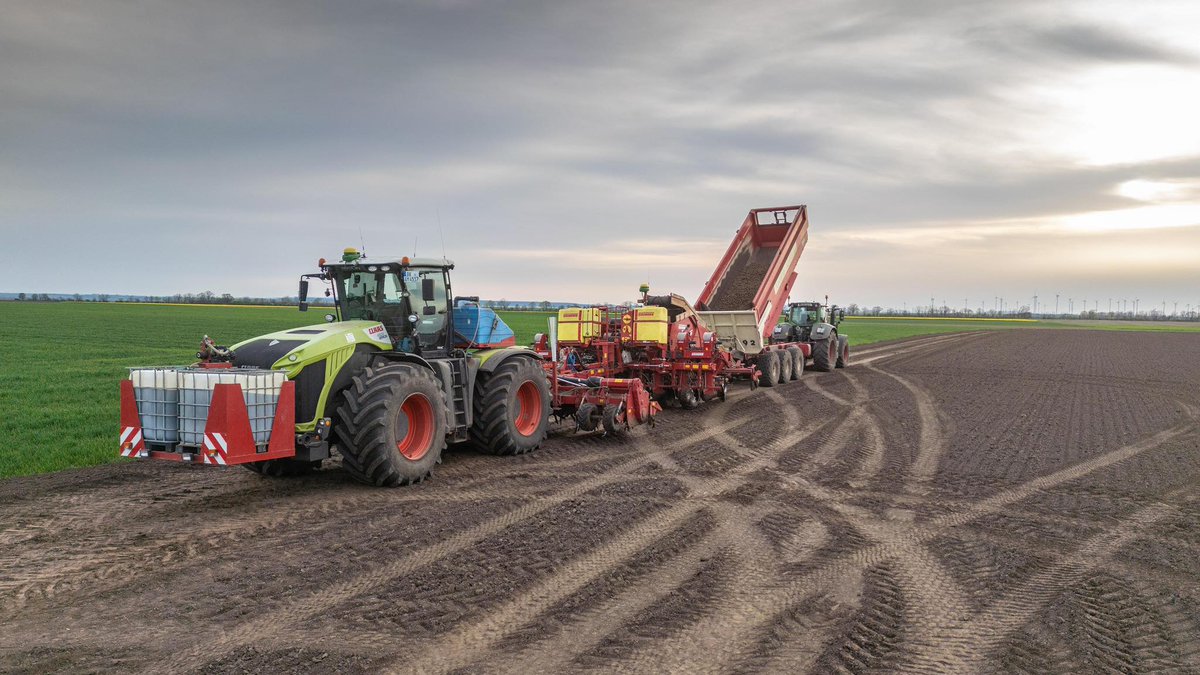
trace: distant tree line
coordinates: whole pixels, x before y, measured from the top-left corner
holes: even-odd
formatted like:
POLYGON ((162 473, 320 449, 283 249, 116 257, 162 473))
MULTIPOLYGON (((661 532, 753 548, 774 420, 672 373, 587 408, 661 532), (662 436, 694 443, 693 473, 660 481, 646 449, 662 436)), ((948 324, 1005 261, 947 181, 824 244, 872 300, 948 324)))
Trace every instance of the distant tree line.
POLYGON ((1027 304, 1014 307, 1002 306, 998 309, 976 308, 952 308, 948 306, 929 305, 900 308, 851 304, 845 306, 846 316, 882 317, 986 318, 1029 319, 1070 319, 1160 321, 1200 321, 1200 309, 1189 305, 1176 313, 1164 312, 1154 307, 1146 311, 1106 311, 1088 310, 1070 313, 1033 312, 1027 304))
MULTIPOLYGON (((48 302, 94 302, 188 304, 212 304, 294 306, 299 302, 296 296, 265 297, 235 296, 229 293, 217 294, 210 290, 197 293, 179 293, 171 295, 130 295, 92 294, 86 295, 78 294, 18 293, 15 301, 48 302)), ((309 303, 313 305, 332 305, 332 298, 318 297, 309 297, 309 303)))

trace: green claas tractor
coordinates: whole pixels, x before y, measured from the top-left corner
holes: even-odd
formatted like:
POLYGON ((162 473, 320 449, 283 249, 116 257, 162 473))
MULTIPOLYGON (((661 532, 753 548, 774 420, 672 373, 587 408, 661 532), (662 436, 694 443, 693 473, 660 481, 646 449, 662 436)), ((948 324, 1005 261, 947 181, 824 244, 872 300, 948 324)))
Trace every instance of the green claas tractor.
POLYGON ((775 326, 771 338, 772 342, 805 342, 810 344, 814 370, 828 372, 847 366, 849 359, 849 338, 839 333, 839 327, 845 317, 844 310, 836 306, 830 307, 819 302, 801 302, 789 304, 786 308, 780 322, 775 326))
POLYGON ((493 454, 516 455, 536 449, 546 437, 551 409, 550 385, 540 357, 530 349, 515 347, 512 331, 473 298, 452 298, 449 260, 409 259, 369 260, 348 248, 339 262, 320 261, 320 273, 302 275, 299 288, 300 310, 307 311, 309 278, 320 281, 334 304, 324 323, 267 334, 223 348, 206 341, 197 366, 174 371, 180 398, 176 443, 147 425, 157 422, 145 404, 148 388, 132 384, 122 390, 122 455, 224 465, 241 464, 265 476, 304 474, 329 457, 331 444, 340 452, 344 469, 357 480, 380 487, 416 483, 429 476, 447 444, 468 441, 493 454), (210 393, 211 405, 197 416, 204 433, 188 441, 187 395, 193 394, 199 377, 225 377, 228 383, 272 376, 284 373, 273 391, 279 406, 261 426, 271 430, 260 437, 253 414, 259 397, 245 384, 230 394, 210 393))

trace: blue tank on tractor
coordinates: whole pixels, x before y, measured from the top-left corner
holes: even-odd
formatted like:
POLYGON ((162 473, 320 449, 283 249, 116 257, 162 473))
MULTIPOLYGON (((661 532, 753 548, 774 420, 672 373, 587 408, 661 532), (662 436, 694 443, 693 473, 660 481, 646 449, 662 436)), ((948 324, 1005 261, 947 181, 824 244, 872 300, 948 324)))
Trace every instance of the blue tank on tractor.
POLYGON ((455 346, 463 349, 494 348, 512 346, 516 344, 514 332, 492 309, 480 306, 477 298, 455 298, 454 315, 455 346))

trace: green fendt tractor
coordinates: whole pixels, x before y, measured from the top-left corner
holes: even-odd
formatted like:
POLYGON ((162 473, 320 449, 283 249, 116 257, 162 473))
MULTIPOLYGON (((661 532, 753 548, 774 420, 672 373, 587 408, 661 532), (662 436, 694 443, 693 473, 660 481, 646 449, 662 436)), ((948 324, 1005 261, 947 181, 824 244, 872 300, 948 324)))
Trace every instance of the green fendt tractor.
POLYGON ((829 307, 819 302, 800 302, 787 305, 780 323, 776 325, 771 336, 772 342, 805 342, 810 344, 814 370, 828 372, 847 366, 849 359, 849 338, 839 333, 839 327, 845 317, 845 311, 837 306, 829 307))
POLYGON ((326 323, 271 333, 220 350, 235 367, 248 366, 283 371, 295 385, 296 457, 250 463, 245 466, 264 475, 281 476, 305 473, 329 456, 330 442, 341 452, 344 469, 357 480, 378 486, 396 486, 424 480, 439 461, 446 444, 470 440, 487 452, 505 455, 521 454, 537 448, 546 436, 551 405, 549 384, 539 356, 531 350, 515 347, 511 331, 490 311, 469 303, 452 302, 449 261, 421 259, 367 260, 354 249, 347 249, 340 262, 320 263, 320 273, 303 275, 300 284, 300 308, 306 311, 309 277, 328 284, 326 294, 334 299, 334 312, 326 316, 326 323), (465 317, 474 334, 455 333, 465 317))

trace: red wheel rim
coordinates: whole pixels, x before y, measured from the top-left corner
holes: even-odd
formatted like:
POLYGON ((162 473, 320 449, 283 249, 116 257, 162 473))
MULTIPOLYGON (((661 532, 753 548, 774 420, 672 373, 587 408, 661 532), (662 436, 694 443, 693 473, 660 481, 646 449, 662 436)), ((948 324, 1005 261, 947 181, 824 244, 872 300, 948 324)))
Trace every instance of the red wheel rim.
POLYGON ((518 388, 516 396, 517 411, 515 426, 518 433, 523 436, 530 436, 535 433, 540 425, 543 414, 540 392, 534 382, 526 381, 518 388))
POLYGON ((848 362, 849 358, 850 352, 848 344, 843 347, 842 352, 842 356, 843 362, 848 362))
POLYGON ((397 450, 405 458, 412 461, 419 460, 427 454, 432 446, 434 427, 434 412, 431 402, 422 394, 412 394, 402 403, 396 424, 397 450))
POLYGON ((836 360, 837 356, 838 348, 836 342, 831 341, 830 346, 829 352, 830 360, 836 360))

